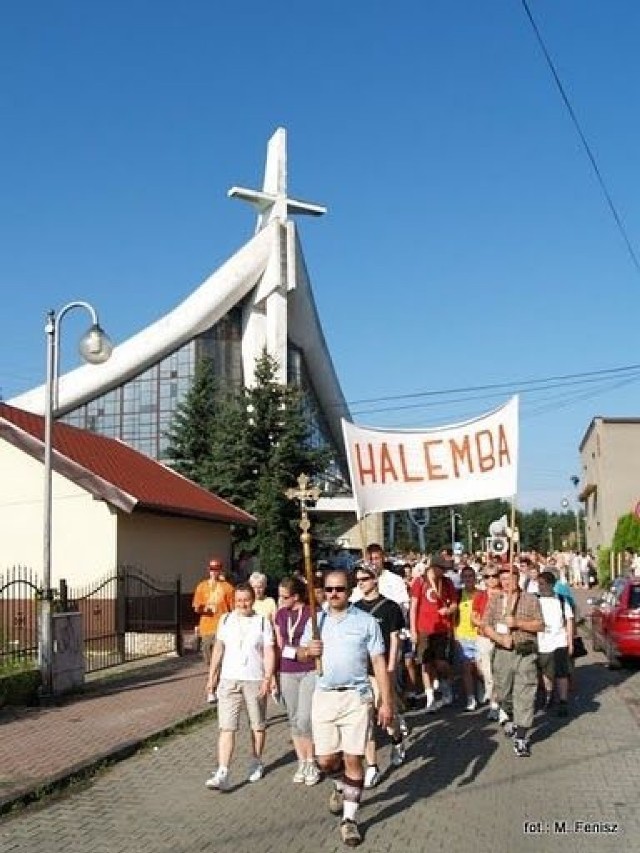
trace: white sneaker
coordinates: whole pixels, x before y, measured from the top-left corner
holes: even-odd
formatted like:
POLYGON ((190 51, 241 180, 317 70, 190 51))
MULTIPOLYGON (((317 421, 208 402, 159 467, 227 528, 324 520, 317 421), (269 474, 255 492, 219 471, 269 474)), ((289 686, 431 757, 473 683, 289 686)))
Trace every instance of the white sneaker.
POLYGON ((498 721, 500 725, 504 725, 505 723, 509 721, 509 716, 501 707, 498 712, 498 721))
POLYGON ((298 784, 304 784, 306 781, 307 765, 306 761, 300 760, 298 764, 298 767, 292 779, 293 783, 298 784))
POLYGON ((318 783, 321 778, 320 770, 314 761, 307 761, 305 767, 305 773, 304 784, 307 786, 312 786, 318 783))
POLYGON ((425 709, 427 713, 435 713, 441 709, 443 705, 442 700, 436 699, 434 697, 430 697, 426 703, 425 709))
POLYGON ((391 752, 391 764, 396 767, 402 765, 406 757, 406 751, 403 744, 399 742, 399 744, 392 745, 391 752))
POLYGON ((368 765, 365 771, 363 787, 369 789, 374 787, 378 782, 380 778, 380 774, 377 765, 368 765))
POLYGON ((225 768, 218 768, 218 769, 205 783, 206 787, 210 789, 216 789, 224 791, 229 789, 230 785, 230 779, 228 770, 225 768))
POLYGON ((407 738, 409 733, 409 729, 406 720, 402 715, 398 714, 398 723, 400 732, 403 738, 407 738))
POLYGON ((250 763, 248 773, 247 780, 252 783, 258 781, 263 778, 264 774, 264 766, 261 761, 257 759, 253 759, 250 763))
POLYGON ((475 697, 474 696, 470 696, 467 701, 465 710, 471 712, 476 710, 477 706, 477 701, 475 697))
POLYGON ((440 685, 440 682, 438 678, 435 678, 432 683, 434 691, 439 689, 440 685))

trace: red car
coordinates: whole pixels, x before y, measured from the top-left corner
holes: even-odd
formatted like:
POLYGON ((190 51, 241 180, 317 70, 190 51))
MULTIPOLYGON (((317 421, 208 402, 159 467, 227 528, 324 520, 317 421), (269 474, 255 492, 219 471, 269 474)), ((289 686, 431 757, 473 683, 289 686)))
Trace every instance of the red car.
POLYGON ((622 658, 640 658, 640 578, 632 577, 620 577, 613 582, 610 588, 601 598, 588 600, 592 607, 591 615, 592 639, 594 651, 603 651, 611 668, 619 667, 622 658))

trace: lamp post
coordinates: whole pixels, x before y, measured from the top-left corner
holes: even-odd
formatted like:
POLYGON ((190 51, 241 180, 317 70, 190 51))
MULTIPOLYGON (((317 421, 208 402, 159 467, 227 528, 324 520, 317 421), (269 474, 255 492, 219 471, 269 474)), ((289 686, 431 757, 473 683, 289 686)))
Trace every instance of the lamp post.
POLYGON ((52 611, 53 591, 51 587, 52 545, 52 439, 53 423, 58 405, 59 365, 59 336, 61 319, 74 308, 82 308, 90 314, 93 323, 80 340, 79 349, 81 357, 87 362, 93 364, 103 363, 110 357, 112 350, 111 341, 99 324, 97 312, 89 303, 82 301, 72 301, 57 312, 52 310, 47 315, 45 327, 47 346, 44 429, 44 489, 43 512, 43 597, 41 619, 40 663, 44 694, 51 694, 53 686, 53 652, 52 611))
POLYGON ((549 544, 549 552, 550 556, 553 553, 554 549, 554 545, 553 528, 549 526, 548 530, 549 544))
POLYGON ((462 521, 462 516, 451 508, 450 511, 451 542, 452 551, 455 553, 456 537, 456 519, 462 521))

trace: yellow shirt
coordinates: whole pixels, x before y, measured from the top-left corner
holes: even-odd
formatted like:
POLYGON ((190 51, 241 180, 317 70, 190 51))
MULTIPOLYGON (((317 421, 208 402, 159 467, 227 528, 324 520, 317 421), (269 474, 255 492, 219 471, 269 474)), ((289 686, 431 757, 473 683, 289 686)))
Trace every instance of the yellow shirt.
POLYGON ((471 623, 472 604, 473 598, 475 593, 462 590, 460 600, 458 606, 458 621, 455 630, 455 638, 461 640, 474 640, 478 637, 477 630, 471 623))
POLYGON ((276 601, 270 597, 266 597, 262 599, 257 599, 254 601, 253 608, 254 613, 263 616, 273 622, 277 609, 276 601))

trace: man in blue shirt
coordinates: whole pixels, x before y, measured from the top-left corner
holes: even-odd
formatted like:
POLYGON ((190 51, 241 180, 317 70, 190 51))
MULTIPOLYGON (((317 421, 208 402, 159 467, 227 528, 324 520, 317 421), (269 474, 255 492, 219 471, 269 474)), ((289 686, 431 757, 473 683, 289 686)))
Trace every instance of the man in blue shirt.
POLYGON ((301 660, 322 658, 322 675, 318 677, 312 705, 312 725, 315 750, 321 770, 337 778, 328 803, 333 814, 343 814, 340 828, 343 842, 349 846, 356 846, 362 841, 355 819, 363 788, 364 772, 363 760, 372 725, 373 696, 368 673, 369 659, 382 696, 377 714, 379 726, 388 727, 393 719, 393 701, 380 628, 375 618, 349 603, 350 586, 348 572, 334 569, 326 575, 324 588, 328 605, 327 614, 320 614, 318 622, 320 639, 312 639, 309 623, 301 640, 298 656, 301 660))

